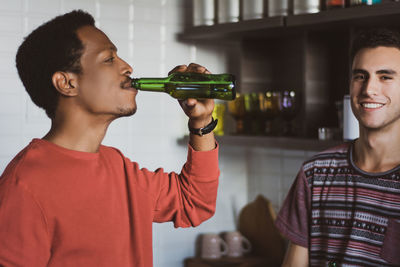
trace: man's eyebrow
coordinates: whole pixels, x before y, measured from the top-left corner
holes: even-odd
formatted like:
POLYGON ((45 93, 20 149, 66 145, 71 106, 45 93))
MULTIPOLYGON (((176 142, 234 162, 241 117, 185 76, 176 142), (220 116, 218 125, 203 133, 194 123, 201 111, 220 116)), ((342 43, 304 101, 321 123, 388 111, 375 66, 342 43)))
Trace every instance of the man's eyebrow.
POLYGON ((353 69, 352 72, 353 76, 355 74, 367 74, 369 73, 365 70, 361 69, 353 69))
POLYGON ((100 54, 106 53, 110 51, 117 52, 117 47, 113 45, 110 45, 110 46, 102 48, 99 49, 98 52, 100 54))
POLYGON ((398 73, 394 70, 390 69, 384 69, 376 71, 376 74, 386 74, 395 75, 398 73))

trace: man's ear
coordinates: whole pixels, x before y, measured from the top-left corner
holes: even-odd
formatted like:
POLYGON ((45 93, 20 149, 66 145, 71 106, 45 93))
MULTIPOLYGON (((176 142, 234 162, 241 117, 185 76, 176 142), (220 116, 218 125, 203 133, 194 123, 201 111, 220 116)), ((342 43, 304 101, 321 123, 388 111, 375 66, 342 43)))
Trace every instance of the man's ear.
POLYGON ((68 72, 67 72, 58 71, 54 73, 52 77, 52 81, 53 85, 60 94, 66 96, 76 96, 78 91, 77 92, 76 83, 76 74, 68 72))

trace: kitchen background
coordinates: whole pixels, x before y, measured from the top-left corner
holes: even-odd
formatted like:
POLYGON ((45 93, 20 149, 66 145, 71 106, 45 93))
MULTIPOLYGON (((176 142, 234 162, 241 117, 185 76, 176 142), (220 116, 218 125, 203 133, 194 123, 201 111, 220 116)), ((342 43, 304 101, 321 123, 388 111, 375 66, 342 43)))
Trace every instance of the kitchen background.
MULTIPOLYGON (((182 32, 185 26, 191 24, 191 9, 188 0, 0 0, 0 149, 0 173, 10 160, 35 137, 42 137, 49 130, 50 122, 43 111, 39 109, 32 103, 19 80, 15 66, 15 53, 24 36, 45 21, 59 14, 75 9, 83 9, 89 12, 95 17, 97 24, 118 47, 120 56, 133 66, 133 76, 163 77, 176 65, 195 62, 205 66, 213 73, 222 73, 228 71, 233 57, 229 46, 194 42, 190 44, 177 41, 176 34, 182 32)), ((242 207, 261 193, 271 201, 274 208, 278 210, 302 162, 316 152, 311 151, 276 149, 230 145, 220 147, 220 166, 221 172, 219 192, 215 216, 198 227, 189 229, 175 229, 171 223, 154 224, 154 267, 172 267, 183 266, 183 259, 195 255, 195 239, 201 233, 229 231, 236 229, 236 218, 242 207)), ((119 119, 112 124, 103 143, 117 147, 131 160, 139 162, 140 166, 153 170, 161 166, 167 171, 175 171, 179 172, 186 159, 187 146, 177 143, 187 132, 187 120, 176 100, 165 94, 140 92, 137 98, 138 110, 133 117, 119 119)))

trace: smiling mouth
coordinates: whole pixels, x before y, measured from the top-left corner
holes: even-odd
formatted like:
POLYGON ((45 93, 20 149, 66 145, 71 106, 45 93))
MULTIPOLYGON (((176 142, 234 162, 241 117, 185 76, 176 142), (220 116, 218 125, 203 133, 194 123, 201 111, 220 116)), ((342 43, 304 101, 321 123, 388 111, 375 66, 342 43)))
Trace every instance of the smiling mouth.
POLYGON ((376 109, 380 108, 384 106, 384 104, 378 103, 363 103, 359 104, 364 108, 371 109, 376 109))

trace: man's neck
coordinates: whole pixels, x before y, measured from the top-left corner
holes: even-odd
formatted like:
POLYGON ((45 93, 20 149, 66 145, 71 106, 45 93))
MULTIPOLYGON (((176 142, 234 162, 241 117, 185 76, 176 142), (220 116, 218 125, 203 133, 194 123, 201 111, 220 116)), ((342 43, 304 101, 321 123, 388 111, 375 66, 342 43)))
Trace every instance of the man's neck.
POLYGON ((398 137, 398 131, 393 129, 389 131, 383 131, 379 130, 375 131, 371 131, 366 129, 360 129, 360 138, 355 143, 353 157, 354 163, 363 171, 376 173, 379 172, 384 172, 392 169, 400 165, 400 140, 398 137))
POLYGON ((104 137, 111 121, 108 121, 99 119, 95 121, 84 116, 72 116, 74 117, 62 118, 58 117, 52 120, 52 126, 50 130, 43 138, 44 139, 65 148, 78 151, 95 153, 97 152, 104 137))

